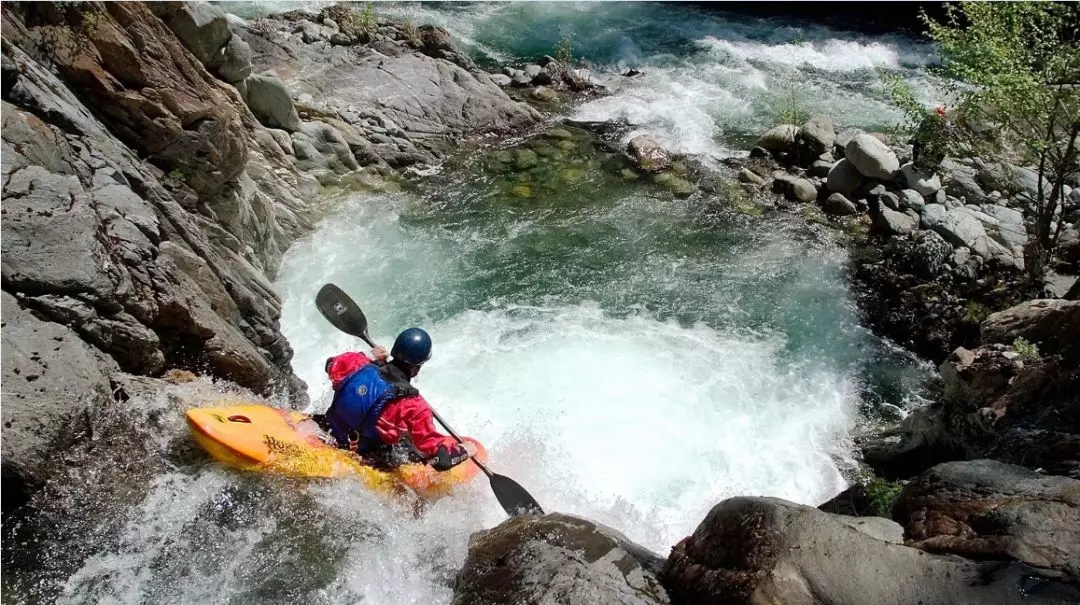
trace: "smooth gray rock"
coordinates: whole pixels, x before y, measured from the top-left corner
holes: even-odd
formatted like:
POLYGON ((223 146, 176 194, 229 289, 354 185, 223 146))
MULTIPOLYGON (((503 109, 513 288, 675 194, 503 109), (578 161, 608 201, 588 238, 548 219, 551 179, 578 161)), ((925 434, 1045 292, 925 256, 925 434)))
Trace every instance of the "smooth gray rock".
MULTIPOLYGON (((930 555, 920 550, 874 538, 819 510, 773 498, 736 497, 717 504, 692 534, 674 547, 664 572, 665 584, 674 603, 720 603, 796 605, 894 603, 933 605, 982 605, 1011 604, 1021 601, 1020 578, 1026 574, 1039 575, 1037 571, 1020 563, 976 562, 954 557, 930 555)), ((1047 581, 1055 583, 1061 575, 1048 572, 1047 581)))
POLYGON ((863 129, 853 128, 848 128, 838 133, 834 144, 833 153, 836 157, 840 158, 844 157, 845 150, 848 143, 858 135, 864 133, 863 129))
POLYGON ((823 153, 831 152, 836 139, 835 127, 830 117, 823 115, 815 115, 800 127, 796 135, 796 143, 800 150, 800 153, 805 152, 806 157, 816 157, 823 153))
POLYGON ((839 216, 844 216, 853 215, 858 212, 856 206, 842 194, 838 193, 833 193, 826 200, 824 207, 826 213, 839 216))
POLYGON ((510 77, 504 74, 490 74, 491 80, 497 85, 502 87, 511 85, 512 81, 510 77))
POLYGON ((955 163, 942 163, 943 168, 948 166, 948 170, 944 173, 943 182, 944 189, 949 196, 964 200, 970 204, 980 204, 986 199, 986 195, 975 179, 975 170, 955 163))
POLYGON ((920 223, 924 228, 931 229, 943 222, 947 211, 943 205, 934 203, 925 205, 920 212, 921 219, 920 223))
POLYGON ((184 45, 200 62, 209 67, 215 60, 219 52, 226 44, 232 36, 225 13, 219 8, 205 1, 148 3, 149 8, 168 26, 184 45))
POLYGON ((765 179, 749 169, 744 167, 738 172, 737 179, 741 182, 759 186, 764 184, 765 179))
POLYGON ((908 187, 916 191, 923 197, 929 197, 935 195, 941 188, 941 182, 938 174, 929 174, 916 168, 913 163, 909 162, 902 165, 900 169, 904 181, 908 187))
POLYGON ((300 120, 290 95, 282 81, 275 74, 253 74, 245 80, 247 91, 246 101, 253 114, 266 126, 272 128, 280 128, 290 132, 294 132, 300 129, 300 120))
POLYGON ((969 248, 975 253, 984 258, 988 256, 989 252, 986 233, 981 223, 967 209, 959 208, 946 212, 941 222, 932 227, 948 241, 955 246, 965 246, 969 248))
POLYGON ((360 167, 341 132, 329 124, 319 121, 302 123, 299 131, 292 133, 292 144, 299 162, 298 167, 306 171, 317 169, 329 170, 337 174, 344 174, 360 167))
POLYGON ((504 603, 530 603, 541 605, 572 603, 579 605, 657 605, 671 603, 657 576, 664 562, 661 557, 630 541, 617 531, 581 518, 556 513, 542 516, 527 516, 511 518, 493 529, 475 534, 470 538, 469 553, 455 583, 453 604, 458 605, 500 605, 504 603))
POLYGON ((876 194, 877 199, 886 207, 893 210, 898 211, 902 210, 900 204, 898 195, 889 191, 881 191, 876 194))
POLYGON ((813 161, 807 171, 807 175, 813 177, 827 177, 832 168, 834 161, 830 160, 824 160, 820 159, 813 161))
POLYGON ((240 36, 232 36, 222 51, 220 60, 215 63, 214 69, 223 80, 232 83, 244 81, 252 72, 252 49, 240 36))
POLYGON ((914 189, 905 189, 900 192, 899 201, 901 208, 910 209, 919 212, 926 204, 922 195, 914 189))
POLYGON ((862 175, 854 165, 848 159, 841 159, 833 165, 827 176, 827 187, 830 191, 848 196, 855 192, 863 183, 864 179, 862 175))
POLYGON ((882 206, 874 217, 874 225, 879 228, 889 233, 900 235, 906 234, 917 228, 917 222, 907 215, 890 209, 882 206))
POLYGON ((816 188, 809 180, 799 178, 792 183, 791 191, 795 200, 804 203, 809 203, 816 200, 818 193, 816 188))
POLYGON ((787 152, 793 151, 795 143, 795 138, 799 130, 797 126, 785 124, 776 126, 768 131, 759 138, 755 145, 774 153, 787 152))
POLYGON ((845 158, 849 160, 863 176, 887 181, 891 180, 899 173, 900 165, 896 154, 885 144, 873 136, 864 133, 855 136, 845 147, 845 158))

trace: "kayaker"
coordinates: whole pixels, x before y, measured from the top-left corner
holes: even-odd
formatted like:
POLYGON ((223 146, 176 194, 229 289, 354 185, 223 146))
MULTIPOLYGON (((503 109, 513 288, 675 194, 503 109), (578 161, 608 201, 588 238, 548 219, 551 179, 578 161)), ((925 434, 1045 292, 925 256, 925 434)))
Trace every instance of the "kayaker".
POLYGON ((371 358, 360 352, 347 352, 328 359, 325 368, 334 389, 334 400, 324 416, 316 416, 316 420, 333 436, 339 447, 356 452, 375 467, 389 469, 405 463, 416 462, 429 463, 436 471, 446 471, 477 453, 472 443, 458 444, 450 437, 438 433, 434 425, 432 409, 411 382, 431 356, 432 342, 427 332, 415 327, 404 330, 398 335, 388 356, 384 347, 374 347, 371 358))

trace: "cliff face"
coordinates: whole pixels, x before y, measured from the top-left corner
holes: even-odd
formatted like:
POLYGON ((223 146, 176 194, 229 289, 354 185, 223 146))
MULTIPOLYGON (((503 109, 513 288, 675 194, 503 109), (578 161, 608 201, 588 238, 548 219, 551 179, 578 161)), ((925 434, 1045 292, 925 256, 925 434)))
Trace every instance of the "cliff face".
POLYGON ((173 367, 226 378, 260 393, 282 392, 302 398, 303 387, 290 368, 291 349, 277 328, 281 302, 262 271, 275 265, 286 245, 308 225, 293 212, 303 207, 299 175, 284 159, 261 148, 254 132, 260 127, 232 89, 212 78, 161 22, 139 3, 88 4, 62 10, 48 4, 4 7, 3 54, 3 382, 3 461, 5 509, 9 503, 8 488, 24 494, 23 484, 41 481, 37 471, 55 443, 71 443, 86 425, 88 412, 110 401, 109 375, 117 371, 156 376, 173 367), (264 175, 258 184, 247 174, 255 169, 264 175))
MULTIPOLYGON (((95 413, 110 403, 122 373, 159 377, 174 368, 226 379, 261 395, 279 394, 299 406, 305 401, 304 384, 291 372, 291 348, 279 329, 281 302, 269 281, 289 244, 309 230, 321 184, 340 185, 394 176, 390 164, 371 148, 351 140, 347 124, 320 114, 323 121, 301 122, 288 89, 272 74, 252 74, 251 49, 218 8, 203 3, 6 3, 3 7, 3 235, 3 509, 20 505, 44 478, 51 454, 76 442, 88 431, 95 413)), ((465 83, 459 104, 439 105, 454 114, 431 119, 460 119, 462 107, 492 102, 498 115, 524 115, 521 125, 532 124, 542 116, 505 96, 486 76, 416 52, 416 61, 429 62, 465 83)), ((402 56, 414 51, 385 40, 402 56)), ((361 45, 340 52, 369 52, 361 45)))

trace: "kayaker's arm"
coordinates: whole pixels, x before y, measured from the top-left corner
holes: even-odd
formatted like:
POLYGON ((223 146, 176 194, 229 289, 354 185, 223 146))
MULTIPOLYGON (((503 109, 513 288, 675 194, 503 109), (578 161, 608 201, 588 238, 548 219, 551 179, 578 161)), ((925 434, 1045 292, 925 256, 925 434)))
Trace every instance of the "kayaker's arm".
POLYGON ((432 468, 438 471, 445 471, 468 459, 471 454, 467 448, 451 441, 448 437, 440 433, 436 429, 431 408, 420 394, 399 400, 380 420, 376 427, 386 442, 395 443, 401 438, 400 431, 407 431, 413 446, 425 460, 431 461, 432 468))

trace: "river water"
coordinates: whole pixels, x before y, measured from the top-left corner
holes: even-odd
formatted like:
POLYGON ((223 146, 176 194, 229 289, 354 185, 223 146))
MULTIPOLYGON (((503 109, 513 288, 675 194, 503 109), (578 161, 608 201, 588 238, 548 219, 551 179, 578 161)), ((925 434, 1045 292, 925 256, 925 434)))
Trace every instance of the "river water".
MULTIPOLYGON (((285 301, 282 328, 296 351, 293 367, 308 384, 314 410, 328 406, 329 388, 321 369, 327 356, 362 345, 330 328, 311 303, 325 282, 338 283, 365 308, 375 340, 388 345, 399 329, 419 324, 435 339, 434 354, 416 384, 453 427, 486 443, 494 469, 521 482, 547 510, 581 515, 610 525, 661 554, 693 529, 712 505, 728 496, 764 494, 816 505, 842 490, 851 464, 851 435, 862 423, 899 414, 918 402, 930 369, 863 328, 844 274, 845 256, 823 228, 794 219, 747 217, 698 195, 685 200, 582 167, 555 189, 538 186, 530 198, 507 195, 507 182, 482 158, 435 177, 417 190, 394 194, 355 194, 287 255, 276 284, 285 301)), ((85 603, 447 603, 471 533, 497 524, 505 517, 482 478, 416 518, 407 504, 374 496, 352 481, 307 482, 232 473, 209 462, 188 442, 180 411, 194 400, 221 396, 214 385, 203 382, 128 402, 139 422, 117 420, 117 433, 141 453, 137 466, 116 450, 55 488, 57 526, 37 532, 36 559, 10 570, 5 554, 5 603, 12 591, 30 601, 85 603), (123 482, 113 477, 117 465, 128 470, 123 482)), ((694 10, 669 4, 519 4, 504 5, 380 6, 382 10, 445 26, 480 61, 510 61, 551 51, 560 36, 570 35, 576 52, 615 93, 569 110, 569 118, 631 122, 626 137, 649 131, 679 151, 712 161, 744 151, 792 99, 804 113, 825 112, 844 125, 881 127, 899 119, 886 103, 875 70, 896 70, 927 95, 930 50, 906 38, 877 37, 694 10), (631 66, 646 72, 641 78, 619 76, 631 66)), ((256 7, 238 3, 232 10, 250 15, 256 7)))

